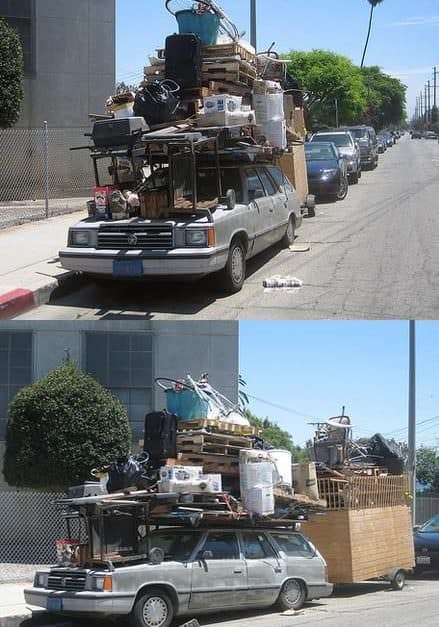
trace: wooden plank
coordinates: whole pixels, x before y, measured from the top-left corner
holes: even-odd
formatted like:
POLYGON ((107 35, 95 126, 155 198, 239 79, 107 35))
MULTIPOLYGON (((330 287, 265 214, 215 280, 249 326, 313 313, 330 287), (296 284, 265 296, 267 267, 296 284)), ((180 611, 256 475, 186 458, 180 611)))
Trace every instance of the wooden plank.
POLYGON ((248 437, 231 434, 214 433, 210 433, 202 431, 190 431, 181 434, 177 433, 177 443, 181 445, 202 444, 215 444, 215 443, 243 448, 251 448, 251 441, 248 437))
POLYGON ((203 47, 203 58, 212 58, 228 56, 238 56, 243 60, 255 65, 257 60, 256 54, 248 50, 238 43, 228 43, 212 46, 207 46, 203 47))
POLYGON ((183 433, 188 430, 192 431, 198 429, 206 429, 210 431, 215 432, 230 434, 248 435, 251 436, 256 434, 256 428, 248 425, 241 425, 232 423, 222 420, 209 419, 199 418, 201 419, 185 420, 180 420, 178 423, 178 432, 183 433))

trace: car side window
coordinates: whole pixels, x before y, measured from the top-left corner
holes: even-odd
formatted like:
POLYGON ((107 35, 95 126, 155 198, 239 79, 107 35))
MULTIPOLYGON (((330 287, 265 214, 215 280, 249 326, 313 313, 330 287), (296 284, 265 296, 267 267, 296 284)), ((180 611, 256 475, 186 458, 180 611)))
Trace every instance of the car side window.
POLYGON ((213 554, 209 559, 219 560, 224 559, 239 559, 240 555, 238 541, 235 533, 217 533, 211 532, 208 536, 203 547, 202 547, 201 552, 209 551, 213 554))
POLYGON ((258 172, 259 176, 262 182, 266 192, 266 194, 270 196, 275 194, 277 191, 271 179, 265 169, 259 167, 258 172))
POLYGON ((246 559, 263 559, 269 557, 275 557, 275 553, 264 534, 255 532, 243 532, 244 555, 246 559))
POLYGON ((280 168, 276 166, 267 166, 267 170, 271 176, 273 180, 278 191, 282 191, 286 184, 287 180, 284 174, 280 168))
POLYGON ((309 558, 314 556, 314 551, 311 546, 301 534, 285 534, 277 533, 272 535, 281 550, 289 557, 305 557, 309 558))
POLYGON ((247 189, 249 198, 254 197, 255 192, 263 188, 261 181, 256 170, 252 168, 245 170, 247 182, 247 189))

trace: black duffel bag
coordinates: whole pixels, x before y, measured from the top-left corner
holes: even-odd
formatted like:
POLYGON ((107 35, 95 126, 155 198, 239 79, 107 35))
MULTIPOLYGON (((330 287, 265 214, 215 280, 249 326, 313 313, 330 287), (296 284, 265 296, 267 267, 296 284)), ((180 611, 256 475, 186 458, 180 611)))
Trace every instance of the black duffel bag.
POLYGON ((166 80, 164 81, 156 81, 143 87, 136 93, 134 105, 134 110, 135 116, 143 117, 149 126, 154 126, 175 120, 175 114, 180 102, 178 95, 180 88, 173 80, 166 80))
POLYGON ((123 457, 111 462, 108 472, 109 478, 107 484, 107 489, 109 493, 112 493, 122 491, 128 488, 136 487, 138 489, 145 489, 148 485, 147 478, 145 475, 144 464, 147 460, 142 462, 132 457, 123 457))

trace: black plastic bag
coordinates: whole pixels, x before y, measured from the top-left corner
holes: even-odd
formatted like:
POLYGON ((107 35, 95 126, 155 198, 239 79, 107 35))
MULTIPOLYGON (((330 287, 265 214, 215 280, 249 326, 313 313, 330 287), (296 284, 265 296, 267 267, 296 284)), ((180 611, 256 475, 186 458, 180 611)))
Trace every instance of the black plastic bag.
POLYGON ((180 88, 174 81, 168 80, 163 81, 156 81, 145 86, 135 94, 134 110, 135 116, 143 117, 150 126, 158 125, 175 120, 175 114, 180 102, 178 95, 180 88))
POLYGON ((144 470, 143 465, 133 457, 121 458, 111 462, 108 472, 109 478, 107 484, 107 489, 109 493, 112 493, 124 490, 131 487, 136 487, 139 489, 146 487, 144 470))

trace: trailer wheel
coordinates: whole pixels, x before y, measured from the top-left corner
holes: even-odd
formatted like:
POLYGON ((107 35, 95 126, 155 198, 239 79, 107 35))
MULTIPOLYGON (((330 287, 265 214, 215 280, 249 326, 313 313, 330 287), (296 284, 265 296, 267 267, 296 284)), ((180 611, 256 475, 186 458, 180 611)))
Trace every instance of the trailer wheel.
POLYGON ((277 606, 283 611, 290 609, 299 610, 305 604, 307 596, 307 591, 303 582, 296 579, 291 579, 284 584, 278 599, 277 606))
POLYGON ((398 591, 402 590, 404 588, 405 582, 405 574, 403 570, 398 570, 394 575, 391 580, 391 586, 393 590, 398 591))

